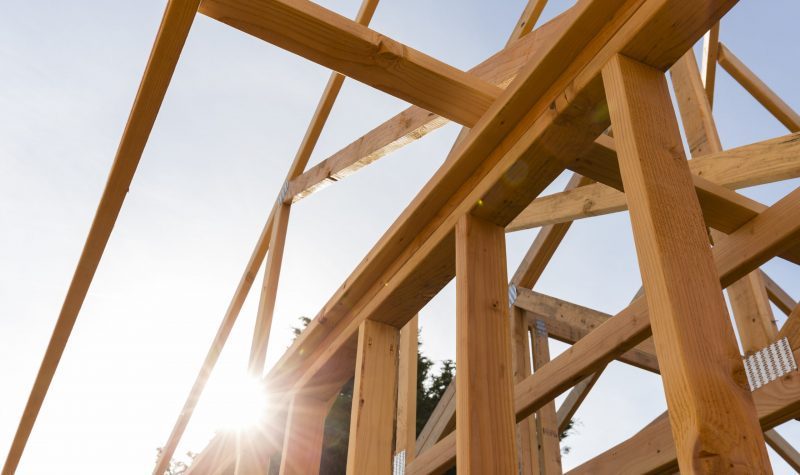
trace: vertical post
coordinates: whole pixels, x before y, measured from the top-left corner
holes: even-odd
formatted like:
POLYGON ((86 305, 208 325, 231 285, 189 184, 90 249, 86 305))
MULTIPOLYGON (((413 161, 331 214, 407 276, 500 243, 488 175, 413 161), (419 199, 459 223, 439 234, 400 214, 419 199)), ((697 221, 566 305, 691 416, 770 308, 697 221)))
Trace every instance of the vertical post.
MULTIPOLYGON (((556 412, 555 401, 550 401, 536 412, 537 439, 539 443, 539 468, 542 475, 562 474, 558 421, 556 412)), ((545 322, 537 319, 531 333, 531 342, 534 371, 539 370, 550 361, 550 356, 548 336, 548 332, 545 322)))
MULTIPOLYGON (((689 50, 671 69, 671 77, 691 154, 695 157, 722 151, 722 147, 713 117, 710 103, 703 91, 703 84, 693 51, 689 50)), ((775 338, 777 331, 761 272, 756 270, 728 287, 727 291, 743 348, 746 353, 757 351, 771 343, 775 338)), ((725 235, 712 229, 710 234, 715 241, 725 235)))
POLYGON ((347 465, 347 475, 363 474, 386 475, 391 473, 394 412, 396 391, 399 333, 395 327, 378 322, 367 320, 360 325, 358 339, 347 465))
POLYGON ((265 361, 280 274, 291 205, 283 204, 279 198, 275 206, 274 217, 268 256, 262 286, 251 350, 249 365, 250 374, 259 378, 263 372, 265 361))
POLYGON ((743 473, 771 473, 763 437, 728 316, 699 205, 685 157, 677 123, 663 72, 618 55, 609 61, 602 72, 617 147, 620 169, 628 201, 635 243, 648 304, 655 345, 663 380, 679 465, 687 473, 717 473, 735 471, 743 473))
POLYGON ((319 473, 320 468, 325 421, 329 407, 329 403, 312 397, 296 394, 291 400, 285 428, 280 470, 280 475, 298 475, 319 473))
POLYGON ((400 343, 398 381, 397 416, 396 441, 395 454, 405 452, 404 456, 406 465, 414 459, 416 451, 416 417, 418 361, 417 357, 418 345, 418 315, 416 315, 400 330, 400 343))
POLYGON ((456 425, 457 467, 459 474, 517 473, 515 442, 515 414, 513 402, 513 392, 510 320, 508 313, 508 295, 504 229, 468 214, 460 218, 456 226, 456 259, 457 343, 456 349, 458 373, 456 380, 457 421, 456 425))
MULTIPOLYGON (((512 319, 513 367, 515 385, 531 375, 531 356, 529 346, 529 329, 525 313, 521 308, 511 305, 512 319)), ((536 423, 536 417, 533 413, 517 425, 517 430, 519 462, 522 475, 533 475, 539 473, 539 462, 536 423)))

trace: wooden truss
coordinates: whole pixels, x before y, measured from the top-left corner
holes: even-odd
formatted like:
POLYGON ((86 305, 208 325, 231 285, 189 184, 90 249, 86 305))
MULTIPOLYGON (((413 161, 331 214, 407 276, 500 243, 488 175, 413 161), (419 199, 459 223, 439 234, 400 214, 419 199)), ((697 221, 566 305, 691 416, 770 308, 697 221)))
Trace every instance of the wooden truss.
POLYGON ((466 73, 367 28, 378 0, 365 0, 354 22, 305 0, 169 0, 168 5, 83 252, 2 472, 14 473, 119 212, 197 11, 333 70, 314 115, 154 474, 163 474, 260 269, 266 261, 249 363, 251 373, 262 376, 290 212, 294 203, 453 120, 465 126, 444 163, 265 378, 279 403, 280 428, 262 431, 246 444, 218 435, 196 460, 190 473, 260 473, 280 453, 280 473, 318 473, 324 421, 332 400, 347 381, 355 378, 347 473, 390 474, 394 462, 404 473, 439 473, 456 464, 460 473, 561 473, 559 435, 610 361, 617 360, 661 375, 669 410, 630 439, 574 469, 574 473, 771 472, 765 441, 798 470, 800 455, 772 427, 800 415, 800 372, 790 371, 751 391, 721 290, 727 289, 745 356, 785 338, 796 359, 800 357, 800 307, 759 266, 776 256, 800 265, 800 188, 768 207, 736 193, 736 189, 800 176, 800 117, 719 41, 719 22, 736 0, 584 0, 534 30, 546 0, 530 0, 505 48, 466 73), (629 305, 613 316, 532 291, 573 220, 629 209, 644 286, 629 305), (414 432, 417 312, 455 277, 457 298, 456 317, 458 375, 418 438, 414 432), (306 167, 346 75, 413 104, 312 168, 306 167), (717 62, 789 130, 790 135, 723 151, 711 111, 717 62), (506 274, 505 232, 536 227, 542 228, 510 282, 506 274), (565 169, 575 172, 564 192, 538 197, 565 169), (777 329, 769 301, 790 316, 782 329, 777 329), (548 338, 572 345, 551 360, 548 338), (700 66, 691 48, 705 34, 700 66), (682 124, 691 160, 686 159, 678 122, 682 124), (674 111, 667 80, 671 81, 679 111, 674 111), (568 391, 567 399, 557 408, 553 398, 568 391))

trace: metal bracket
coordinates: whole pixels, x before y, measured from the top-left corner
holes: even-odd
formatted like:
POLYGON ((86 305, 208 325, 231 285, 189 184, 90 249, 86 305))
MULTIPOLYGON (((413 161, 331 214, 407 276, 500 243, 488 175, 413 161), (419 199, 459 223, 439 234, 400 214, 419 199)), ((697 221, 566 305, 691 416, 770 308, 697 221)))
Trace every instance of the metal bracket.
POLYGON ((508 288, 508 293, 509 307, 513 307, 518 296, 517 289, 515 285, 514 284, 510 284, 508 288))
POLYGON ((538 335, 541 336, 548 336, 547 324, 542 320, 537 319, 535 322, 535 329, 538 335))
POLYGON ((404 450, 394 455, 393 461, 393 475, 404 475, 405 471, 406 463, 406 451, 404 450))
POLYGON ((288 193, 289 182, 285 181, 281 189, 277 200, 279 204, 283 204, 286 197, 288 193))
POLYGON ((744 365, 751 391, 757 389, 772 381, 776 380, 792 371, 796 371, 798 368, 792 352, 791 347, 787 338, 783 338, 752 354, 744 358, 744 365))

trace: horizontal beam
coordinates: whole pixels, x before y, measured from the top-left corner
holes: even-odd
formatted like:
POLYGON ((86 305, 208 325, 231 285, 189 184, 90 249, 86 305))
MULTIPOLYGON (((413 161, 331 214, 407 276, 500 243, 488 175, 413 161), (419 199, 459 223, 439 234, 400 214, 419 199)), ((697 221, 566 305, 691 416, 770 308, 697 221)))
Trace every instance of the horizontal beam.
POLYGON ((474 76, 446 64, 309 1, 303 0, 204 0, 200 7, 200 12, 221 22, 359 81, 466 126, 472 127, 500 94, 500 89, 474 76))
MULTIPOLYGON (((692 159, 688 163, 693 173, 719 185, 732 189, 737 189, 800 177, 800 132, 692 159)), ((627 210, 627 203, 624 193, 601 183, 597 183, 537 198, 507 226, 507 231, 515 231, 570 221, 627 210)))
MULTIPOLYGON (((451 121, 417 106, 411 106, 378 126, 289 182, 285 202, 296 202, 352 174, 379 159, 417 140, 451 121)), ((469 73, 499 87, 505 88, 516 75, 522 67, 528 63, 543 46, 552 42, 554 36, 570 17, 568 12, 558 16, 502 50, 470 70, 469 73)))

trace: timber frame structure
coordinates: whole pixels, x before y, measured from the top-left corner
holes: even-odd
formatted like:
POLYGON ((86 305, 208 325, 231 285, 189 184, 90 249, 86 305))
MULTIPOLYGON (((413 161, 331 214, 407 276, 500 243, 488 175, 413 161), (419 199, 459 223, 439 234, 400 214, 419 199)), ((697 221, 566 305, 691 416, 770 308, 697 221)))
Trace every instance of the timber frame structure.
POLYGON ((719 41, 719 24, 736 0, 583 0, 534 30, 546 0, 530 0, 504 49, 469 71, 461 71, 367 28, 378 0, 365 0, 354 21, 305 0, 169 0, 104 192, 50 342, 2 472, 14 473, 124 200, 194 18, 198 12, 334 70, 212 344, 153 474, 163 474, 262 264, 266 261, 249 363, 252 374, 263 375, 278 401, 278 427, 248 435, 247 443, 220 435, 200 454, 190 474, 261 473, 279 457, 281 474, 318 473, 323 427, 328 408, 344 384, 355 377, 347 467, 348 474, 440 473, 453 466, 464 474, 561 473, 559 435, 610 361, 618 360, 661 375, 669 410, 630 439, 571 471, 575 473, 771 473, 765 442, 800 471, 800 455, 772 428, 800 415, 800 307, 759 266, 776 256, 800 265, 800 188, 768 207, 737 193, 736 189, 800 176, 800 117, 719 41), (450 121, 465 126, 447 159, 280 360, 265 376, 264 364, 290 212, 294 203, 450 121), (531 290, 574 220, 629 209, 643 286, 629 306, 612 316, 531 290), (415 433, 417 312, 455 277, 458 375, 418 438, 415 433), (413 105, 317 165, 305 169, 346 75, 413 105), (789 129, 790 135, 723 151, 711 112, 717 63, 789 129), (505 232, 541 227, 517 272, 509 279, 506 271, 505 232), (753 362, 777 350, 781 359, 757 385, 748 379, 753 362), (541 191, 567 169, 575 173, 564 191, 539 198, 541 191), (744 356, 740 352, 721 290, 727 289, 744 356), (551 361, 548 337, 573 345, 551 361), (776 325, 769 301, 789 316, 781 330, 776 325), (703 37, 703 54, 698 63, 692 48, 703 37), (683 126, 691 160, 686 159, 679 123, 683 126), (566 400, 557 408, 553 398, 569 390, 566 400), (667 81, 672 83, 678 110, 674 109, 667 81))

